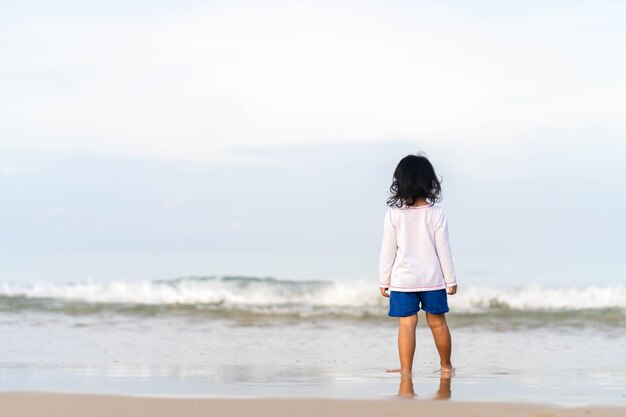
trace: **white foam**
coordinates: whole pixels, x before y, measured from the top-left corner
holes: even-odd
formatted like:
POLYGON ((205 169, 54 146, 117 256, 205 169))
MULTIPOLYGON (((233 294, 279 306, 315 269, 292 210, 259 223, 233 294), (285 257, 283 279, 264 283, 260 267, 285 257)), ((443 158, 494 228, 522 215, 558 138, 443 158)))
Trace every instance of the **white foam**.
POLYGON ((522 287, 515 287, 507 289, 496 289, 485 287, 470 287, 462 289, 453 301, 455 306, 463 310, 482 309, 497 306, 526 310, 551 310, 566 309, 570 310, 616 308, 626 308, 626 288, 622 286, 548 287, 537 285, 530 285, 522 287))
MULTIPOLYGON (((386 305, 388 301, 380 295, 376 281, 358 280, 331 282, 305 282, 249 279, 245 278, 233 279, 205 279, 188 278, 170 281, 115 281, 109 282, 87 281, 68 283, 56 283, 38 282, 19 285, 0 282, 0 295, 11 297, 43 298, 94 303, 126 303, 156 305, 187 304, 223 304, 231 306, 251 306, 274 307, 293 305, 304 307, 378 307, 386 305)), ((479 311, 495 307, 528 310, 545 310, 566 309, 570 310, 616 308, 626 309, 626 290, 625 286, 549 287, 536 285, 505 289, 485 287, 460 286, 458 294, 449 297, 450 306, 457 311, 479 311)))

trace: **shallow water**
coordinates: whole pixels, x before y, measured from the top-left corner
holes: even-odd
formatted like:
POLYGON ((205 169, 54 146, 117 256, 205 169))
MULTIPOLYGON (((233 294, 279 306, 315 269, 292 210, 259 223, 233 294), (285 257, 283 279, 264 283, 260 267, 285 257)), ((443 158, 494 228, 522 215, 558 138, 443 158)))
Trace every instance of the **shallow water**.
MULTIPOLYGON (((384 370, 397 367, 396 320, 391 318, 371 320, 334 320, 327 317, 297 318, 288 316, 220 318, 192 315, 161 314, 150 316, 121 314, 107 310, 89 314, 73 314, 45 311, 22 310, 2 313, 0 317, 0 389, 117 393, 161 396, 383 398, 397 396, 401 377, 384 370)), ((453 337, 453 360, 457 374, 450 380, 442 380, 437 372, 438 356, 421 312, 413 381, 416 398, 430 398, 438 394, 453 400, 478 401, 527 401, 571 405, 601 404, 626 405, 626 367, 622 358, 626 357, 626 336, 621 326, 590 325, 556 325, 535 320, 534 325, 512 325, 510 320, 501 319, 499 324, 468 325, 453 313, 448 314, 453 337)))

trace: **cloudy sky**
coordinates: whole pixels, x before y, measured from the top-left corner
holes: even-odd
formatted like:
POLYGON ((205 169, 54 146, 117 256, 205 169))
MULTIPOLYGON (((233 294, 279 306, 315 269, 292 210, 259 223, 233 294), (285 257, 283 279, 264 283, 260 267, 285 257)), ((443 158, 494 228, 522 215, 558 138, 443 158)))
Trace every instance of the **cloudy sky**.
POLYGON ((373 2, 325 1, 258 2, 130 1, 0 2, 0 280, 42 280, 168 278, 185 275, 238 274, 284 278, 375 278, 387 189, 396 163, 407 154, 425 150, 444 180, 444 199, 459 278, 469 282, 618 283, 624 275, 626 180, 626 54, 625 3, 619 2, 532 1, 515 4, 492 1, 373 2))

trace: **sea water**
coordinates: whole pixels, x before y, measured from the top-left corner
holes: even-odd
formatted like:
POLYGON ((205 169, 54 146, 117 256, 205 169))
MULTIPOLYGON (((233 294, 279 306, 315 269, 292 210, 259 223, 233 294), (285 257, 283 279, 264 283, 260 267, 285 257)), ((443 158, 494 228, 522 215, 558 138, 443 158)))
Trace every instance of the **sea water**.
MULTIPOLYGON (((0 283, 0 389, 108 393, 187 397, 268 397, 395 398, 400 391, 400 376, 385 370, 397 367, 397 318, 387 317, 388 299, 381 297, 375 280, 293 281, 251 277, 207 276, 155 281, 67 282, 0 283)), ((441 378, 436 350, 422 311, 419 315, 417 345, 412 382, 416 398, 443 398, 472 401, 523 401, 573 405, 600 404, 626 405, 626 287, 620 286, 549 287, 531 285, 516 287, 459 287, 459 293, 449 297, 450 312, 447 316, 453 339, 454 378, 441 378)))

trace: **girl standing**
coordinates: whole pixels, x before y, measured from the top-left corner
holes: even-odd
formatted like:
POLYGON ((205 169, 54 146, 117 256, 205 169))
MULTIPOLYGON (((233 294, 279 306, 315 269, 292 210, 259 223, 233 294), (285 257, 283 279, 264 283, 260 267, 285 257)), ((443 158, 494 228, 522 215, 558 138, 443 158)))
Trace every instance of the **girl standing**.
POLYGON ((451 362, 451 338, 445 315, 449 310, 446 296, 456 294, 457 284, 448 237, 447 219, 444 209, 434 204, 440 201, 441 185, 432 165, 424 155, 407 155, 400 161, 395 170, 390 190, 393 195, 386 201, 389 207, 384 216, 383 238, 379 264, 379 285, 382 296, 390 298, 389 316, 399 318, 398 344, 400 369, 395 371, 411 375, 415 350, 415 334, 419 309, 424 310, 439 354, 442 375, 451 376, 453 369, 451 362))

